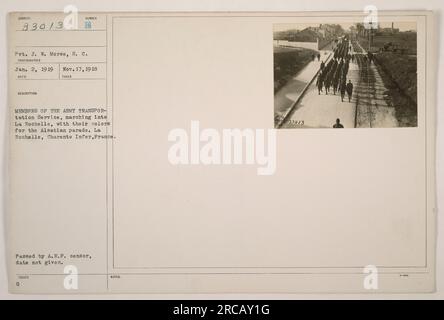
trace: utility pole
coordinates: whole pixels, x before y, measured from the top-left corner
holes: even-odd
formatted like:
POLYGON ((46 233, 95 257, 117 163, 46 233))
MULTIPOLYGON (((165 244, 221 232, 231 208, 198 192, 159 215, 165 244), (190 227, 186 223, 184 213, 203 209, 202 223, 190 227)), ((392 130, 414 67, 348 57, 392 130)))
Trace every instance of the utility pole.
POLYGON ((369 22, 370 26, 369 34, 368 45, 369 45, 368 48, 368 52, 371 52, 371 41, 372 25, 372 21, 369 22))

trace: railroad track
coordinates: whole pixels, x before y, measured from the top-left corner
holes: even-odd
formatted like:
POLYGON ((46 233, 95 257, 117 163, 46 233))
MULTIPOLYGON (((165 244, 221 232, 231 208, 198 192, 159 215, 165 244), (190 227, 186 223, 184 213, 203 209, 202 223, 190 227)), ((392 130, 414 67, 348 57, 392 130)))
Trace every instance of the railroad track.
POLYGON ((353 41, 352 44, 356 55, 355 55, 359 69, 359 79, 356 91, 355 127, 364 126, 373 127, 373 120, 375 117, 375 112, 373 109, 373 103, 375 92, 374 87, 375 83, 373 71, 371 69, 370 65, 371 63, 367 57, 366 53, 357 41, 353 41), (366 120, 364 125, 361 123, 363 118, 366 120))

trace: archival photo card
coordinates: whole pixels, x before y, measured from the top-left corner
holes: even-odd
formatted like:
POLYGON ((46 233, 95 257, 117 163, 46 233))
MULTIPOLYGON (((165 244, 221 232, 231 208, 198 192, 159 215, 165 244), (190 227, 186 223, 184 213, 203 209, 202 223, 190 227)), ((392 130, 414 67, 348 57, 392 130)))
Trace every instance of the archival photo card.
POLYGON ((434 13, 423 11, 378 12, 370 21, 366 12, 162 12, 13 12, 8 15, 8 80, 9 134, 8 259, 10 292, 18 293, 329 293, 432 292, 435 288, 435 69, 437 64, 434 13))

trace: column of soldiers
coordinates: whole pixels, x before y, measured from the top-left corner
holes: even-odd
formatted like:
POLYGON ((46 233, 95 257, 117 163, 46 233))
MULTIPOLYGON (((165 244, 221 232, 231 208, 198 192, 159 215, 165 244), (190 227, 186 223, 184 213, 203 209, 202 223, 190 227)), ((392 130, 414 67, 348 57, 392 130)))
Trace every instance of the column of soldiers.
POLYGON ((343 101, 346 91, 350 102, 353 89, 353 85, 349 79, 349 83, 345 82, 349 67, 349 63, 353 56, 350 51, 349 40, 342 40, 334 50, 332 59, 326 64, 322 61, 317 81, 317 86, 319 95, 325 88, 325 93, 328 94, 332 90, 334 95, 339 91, 341 95, 341 101, 343 101))

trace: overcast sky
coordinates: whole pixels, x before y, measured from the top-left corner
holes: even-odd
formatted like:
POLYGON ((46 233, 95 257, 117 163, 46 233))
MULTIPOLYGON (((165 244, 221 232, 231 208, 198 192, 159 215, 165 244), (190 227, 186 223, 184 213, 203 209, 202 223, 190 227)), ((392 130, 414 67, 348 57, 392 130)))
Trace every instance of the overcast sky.
MULTIPOLYGON (((274 27, 274 31, 283 31, 291 29, 297 29, 299 30, 304 29, 311 26, 312 27, 318 27, 320 23, 295 23, 293 24, 275 24, 274 27)), ((401 32, 402 31, 415 30, 416 32, 416 22, 394 22, 394 28, 399 28, 401 32)), ((379 22, 379 26, 383 28, 390 28, 391 26, 391 22, 379 22)), ((355 23, 340 23, 340 24, 345 30, 349 29, 350 26, 355 25, 355 23)))

